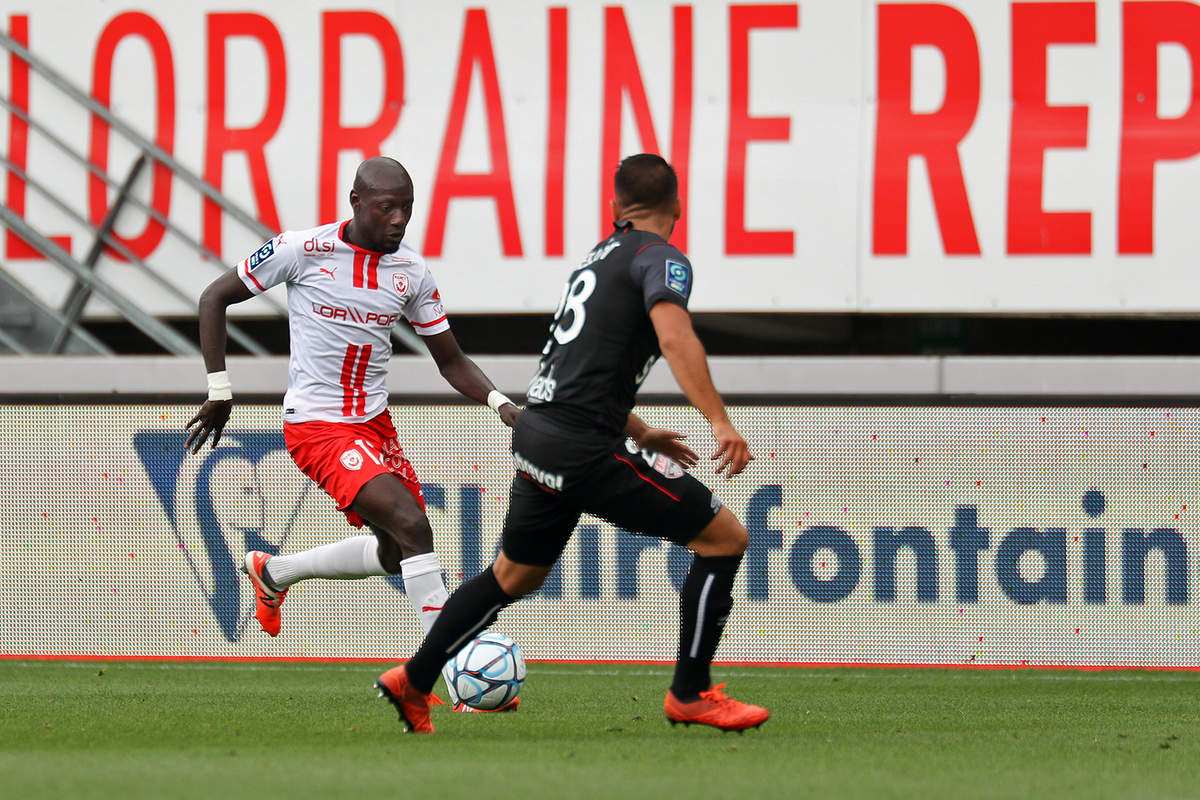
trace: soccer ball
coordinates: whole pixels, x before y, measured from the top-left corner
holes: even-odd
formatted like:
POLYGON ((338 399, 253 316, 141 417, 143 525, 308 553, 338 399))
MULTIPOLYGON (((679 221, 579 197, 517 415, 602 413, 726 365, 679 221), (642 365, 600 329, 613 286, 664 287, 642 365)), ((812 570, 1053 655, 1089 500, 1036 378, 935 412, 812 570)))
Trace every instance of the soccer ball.
POLYGON ((488 632, 479 636, 459 652, 453 660, 451 673, 455 689, 461 701, 471 707, 481 710, 492 710, 502 707, 512 701, 518 695, 526 674, 525 662, 519 647, 511 638, 499 633, 488 632))

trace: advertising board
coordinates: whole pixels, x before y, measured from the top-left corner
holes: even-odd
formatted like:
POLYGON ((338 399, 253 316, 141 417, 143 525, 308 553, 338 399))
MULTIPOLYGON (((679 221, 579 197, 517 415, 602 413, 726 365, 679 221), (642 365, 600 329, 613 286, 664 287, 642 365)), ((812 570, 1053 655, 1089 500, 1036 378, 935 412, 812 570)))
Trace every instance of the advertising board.
MULTIPOLYGON (((717 658, 725 662, 924 664, 976 666, 1200 667, 1198 482, 1200 412, 1193 408, 739 406, 730 414, 757 456, 743 475, 725 482, 700 465, 697 473, 747 525, 751 541, 734 589, 735 604, 717 658)), ((302 477, 284 450, 277 406, 239 406, 219 448, 187 456, 181 428, 195 408, 175 405, 0 405, 0 468, 7 477, 0 489, 0 655, 399 659, 419 642, 419 627, 397 580, 307 581, 289 592, 278 639, 258 631, 250 586, 236 570, 247 548, 294 552, 354 534, 325 494, 302 477)), ((586 516, 541 593, 504 611, 496 627, 518 639, 530 659, 672 661, 676 646, 678 591, 690 557, 683 551, 586 516)), ((506 431, 487 409, 449 405, 397 405, 391 411, 406 452, 421 476, 435 540, 451 588, 489 563, 497 545, 513 471, 506 431)), ((701 452, 709 447, 702 419, 675 405, 642 408, 648 421, 683 431, 701 452)))

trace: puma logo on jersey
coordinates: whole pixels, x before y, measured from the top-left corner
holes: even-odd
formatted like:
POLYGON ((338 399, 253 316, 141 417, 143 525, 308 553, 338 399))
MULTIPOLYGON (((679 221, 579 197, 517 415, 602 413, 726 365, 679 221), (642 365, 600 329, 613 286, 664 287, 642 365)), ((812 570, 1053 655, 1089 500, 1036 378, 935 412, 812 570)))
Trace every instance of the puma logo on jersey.
POLYGON ((338 266, 334 266, 332 269, 320 268, 319 269, 320 272, 328 274, 331 279, 335 279, 335 272, 338 266))

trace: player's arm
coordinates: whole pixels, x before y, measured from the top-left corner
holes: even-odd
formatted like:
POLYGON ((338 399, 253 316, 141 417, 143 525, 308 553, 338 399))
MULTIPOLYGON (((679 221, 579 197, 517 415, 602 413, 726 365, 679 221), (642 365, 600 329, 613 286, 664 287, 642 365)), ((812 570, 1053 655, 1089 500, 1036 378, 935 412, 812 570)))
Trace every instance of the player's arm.
POLYGON ((723 402, 712 381, 704 348, 694 331, 688 311, 676 303, 660 301, 651 308, 650 315, 662 352, 687 399, 708 420, 718 447, 711 460, 720 460, 715 471, 719 473, 727 469, 726 476, 730 477, 741 472, 752 457, 746 442, 730 422, 723 402))
POLYGON ((232 409, 231 391, 226 377, 226 319, 228 306, 247 300, 254 296, 238 276, 237 271, 231 269, 212 282, 202 293, 199 303, 199 329, 201 350, 210 384, 209 398, 188 424, 189 433, 185 447, 195 453, 212 435, 212 447, 216 447, 232 409))
POLYGON ((513 427, 521 410, 510 400, 498 391, 490 380, 482 371, 462 350, 452 332, 447 330, 423 338, 441 374, 452 387, 465 396, 477 402, 491 406, 507 426, 513 427))
POLYGON ((687 437, 680 433, 664 429, 653 428, 631 411, 628 416, 624 432, 630 438, 642 449, 667 455, 685 467, 694 466, 698 460, 698 454, 681 441, 687 437))

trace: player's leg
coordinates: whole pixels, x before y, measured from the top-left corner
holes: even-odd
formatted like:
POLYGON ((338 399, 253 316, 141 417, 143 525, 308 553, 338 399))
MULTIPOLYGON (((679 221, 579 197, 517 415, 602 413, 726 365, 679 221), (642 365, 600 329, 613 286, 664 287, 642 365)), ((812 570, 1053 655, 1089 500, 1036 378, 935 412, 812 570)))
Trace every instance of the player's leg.
POLYGON ((389 574, 380 562, 376 536, 360 535, 292 554, 275 556, 259 551, 251 551, 246 554, 242 568, 255 586, 257 598, 256 615, 265 631, 273 636, 278 635, 281 625, 280 608, 290 587, 299 581, 311 578, 336 579, 355 579, 389 574))
POLYGON ((514 477, 501 545, 501 552, 492 565, 464 583, 451 595, 438 619, 413 657, 406 664, 384 672, 376 684, 414 730, 432 731, 426 707, 422 708, 423 698, 431 691, 440 668, 476 635, 494 622, 501 609, 541 586, 566 544, 578 520, 579 507, 559 496, 545 493, 528 479, 518 475, 514 477))
POLYGON ((433 548, 432 530, 424 509, 418 484, 403 480, 393 473, 378 476, 363 487, 350 508, 367 521, 378 538, 378 551, 382 567, 389 574, 400 574, 404 581, 406 594, 418 616, 423 631, 429 631, 448 597, 443 580, 440 560, 433 548))
POLYGON ((732 586, 750 537, 744 526, 704 485, 665 457, 626 452, 623 447, 595 477, 595 496, 586 509, 632 531, 663 538, 691 549, 695 554, 680 594, 679 648, 675 674, 664 705, 669 721, 708 724, 731 731, 759 725, 769 716, 767 710, 731 699, 711 684, 710 667, 732 606, 732 586))
MULTIPOLYGON (((388 415, 384 413, 364 424, 314 422, 284 425, 284 432, 290 456, 305 475, 322 487, 355 528, 371 524, 376 536, 361 535, 296 553, 274 556, 254 550, 246 555, 243 568, 256 588, 256 615, 267 634, 278 635, 281 625, 280 608, 289 587, 306 578, 353 579, 411 572, 422 605, 440 606, 445 594, 440 565, 432 554, 432 535, 423 510, 423 500, 414 470, 402 453, 388 415), (359 510, 361 506, 387 523, 389 530, 384 532, 359 510), (405 561, 404 553, 419 556, 405 561)), ((423 630, 433 621, 422 619, 423 630)))
MULTIPOLYGON (((439 557, 433 548, 432 533, 418 484, 393 475, 382 475, 366 485, 355 500, 352 509, 369 523, 378 540, 378 552, 382 567, 389 574, 400 574, 403 578, 405 595, 413 607, 423 632, 428 633, 440 615, 448 597, 439 557)), ((460 703, 452 682, 450 663, 444 662, 441 666, 452 705, 459 710, 460 703)))
POLYGON ((289 588, 300 581, 313 578, 346 580, 395 574, 382 563, 380 540, 374 535, 358 535, 325 545, 291 554, 273 556, 261 551, 251 551, 246 554, 242 568, 255 586, 257 597, 256 615, 266 632, 273 636, 279 633, 281 622, 279 609, 289 588))
POLYGON ((285 590, 299 581, 314 578, 347 580, 391 574, 381 562, 379 541, 374 535, 358 535, 325 545, 291 554, 271 557, 265 562, 261 570, 261 577, 277 590, 285 590))
POLYGON ((494 563, 477 575, 464 583, 450 596, 441 614, 418 650, 405 666, 410 681, 416 689, 426 694, 431 691, 440 668, 477 635, 494 622, 502 609, 541 586, 553 565, 533 565, 514 562, 501 552, 494 563))
POLYGON ((676 698, 686 702, 696 700, 702 692, 711 688, 710 665, 720 640, 727 617, 733 605, 732 586, 749 540, 747 530, 728 509, 722 506, 712 521, 686 545, 695 555, 680 594, 680 635, 677 662, 671 692, 676 698))

